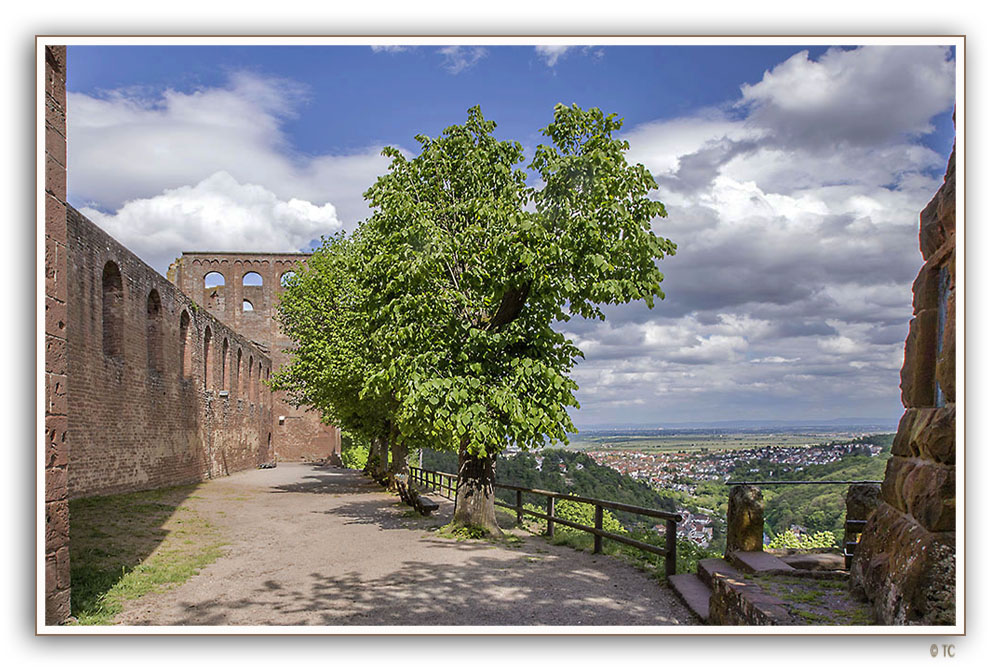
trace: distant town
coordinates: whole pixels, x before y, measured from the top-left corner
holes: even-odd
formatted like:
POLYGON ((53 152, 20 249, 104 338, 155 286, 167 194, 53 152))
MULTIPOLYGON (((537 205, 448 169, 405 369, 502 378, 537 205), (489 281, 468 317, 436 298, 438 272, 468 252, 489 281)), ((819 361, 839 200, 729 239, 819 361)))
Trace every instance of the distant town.
MULTIPOLYGON (((840 461, 846 454, 863 454, 876 457, 883 450, 882 446, 868 443, 828 443, 809 446, 768 446, 752 448, 712 450, 706 447, 695 451, 675 451, 663 453, 648 453, 639 451, 614 449, 610 446, 585 452, 597 463, 609 467, 636 480, 644 481, 654 487, 694 495, 698 482, 729 481, 734 470, 738 469, 745 473, 759 473, 771 479, 775 472, 773 465, 763 474, 762 464, 779 465, 786 472, 801 471, 807 467, 840 461)), ((711 510, 679 507, 678 511, 684 518, 678 529, 678 535, 706 548, 713 538, 711 510)))

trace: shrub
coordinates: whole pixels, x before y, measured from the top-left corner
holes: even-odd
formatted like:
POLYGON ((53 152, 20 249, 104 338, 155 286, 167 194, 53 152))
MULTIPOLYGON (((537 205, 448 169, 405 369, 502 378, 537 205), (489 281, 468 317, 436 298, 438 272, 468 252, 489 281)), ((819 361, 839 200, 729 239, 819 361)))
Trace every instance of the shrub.
POLYGON ((787 530, 775 536, 767 547, 770 549, 808 549, 829 548, 835 546, 836 542, 836 537, 831 531, 822 531, 809 535, 798 536, 792 530, 787 530))

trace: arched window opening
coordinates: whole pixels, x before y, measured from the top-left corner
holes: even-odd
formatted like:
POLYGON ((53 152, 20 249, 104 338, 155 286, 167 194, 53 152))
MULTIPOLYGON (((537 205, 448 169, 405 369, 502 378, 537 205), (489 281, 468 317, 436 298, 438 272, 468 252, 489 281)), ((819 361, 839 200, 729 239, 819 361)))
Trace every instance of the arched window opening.
POLYGON ((181 375, 181 379, 190 379, 192 371, 190 338, 191 332, 191 319, 186 309, 181 312, 179 340, 180 340, 180 353, 181 375))
POLYGON ((258 397, 258 402, 263 403, 264 401, 262 392, 264 388, 261 386, 263 378, 262 371, 262 363, 258 362, 257 369, 257 376, 256 389, 258 397))
POLYGON ((245 313, 246 312, 254 311, 254 307, 251 301, 244 299, 242 309, 245 313))
POLYGON ((287 271, 281 275, 280 284, 282 288, 287 288, 296 275, 294 271, 287 271))
POLYGON ((247 398, 251 403, 255 402, 254 366, 254 359, 251 353, 248 358, 246 381, 246 392, 247 398))
POLYGON ((147 365, 149 369, 158 372, 162 371, 162 327, 161 300, 158 292, 154 288, 147 296, 147 365))
POLYGON ((227 382, 229 378, 228 369, 228 364, 229 346, 228 339, 224 338, 222 345, 221 366, 222 375, 220 388, 224 391, 229 389, 227 382))
POLYGON ((208 273, 204 277, 204 286, 206 289, 214 287, 218 287, 225 286, 225 278, 221 273, 213 271, 208 273))
POLYGON ((225 313, 226 309, 225 279, 222 274, 214 271, 206 274, 204 278, 204 295, 203 304, 209 311, 218 315, 225 313))
POLYGON ((211 329, 206 326, 204 338, 204 362, 205 374, 203 379, 205 389, 212 389, 214 386, 214 365, 211 346, 212 336, 211 329))
POLYGON ((241 382, 242 378, 242 348, 237 348, 236 359, 236 367, 235 380, 233 389, 233 393, 238 397, 242 396, 242 386, 241 382))
POLYGON ((253 271, 251 271, 244 274, 242 282, 243 286, 263 286, 263 281, 262 276, 258 273, 253 271))
POLYGON ((122 360, 124 347, 123 324, 124 297, 121 273, 117 265, 109 261, 104 266, 102 278, 102 311, 103 351, 106 356, 122 360))

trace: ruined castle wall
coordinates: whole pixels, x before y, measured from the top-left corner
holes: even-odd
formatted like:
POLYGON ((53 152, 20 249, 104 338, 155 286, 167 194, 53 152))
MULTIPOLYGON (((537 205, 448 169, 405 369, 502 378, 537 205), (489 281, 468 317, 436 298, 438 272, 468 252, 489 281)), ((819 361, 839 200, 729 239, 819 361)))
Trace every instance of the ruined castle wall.
POLYGON ((67 295, 69 284, 67 273, 66 176, 66 109, 65 102, 66 46, 46 46, 45 51, 45 226, 45 437, 43 455, 45 478, 45 623, 52 625, 64 622, 70 615, 69 517, 67 484, 69 459, 67 385, 67 295))
POLYGON ((920 249, 925 261, 913 285, 913 317, 906 342, 904 364, 901 371, 902 401, 906 410, 900 422, 882 485, 880 500, 862 535, 851 573, 852 589, 863 592, 874 604, 879 624, 955 624, 956 433, 956 404, 955 348, 956 314, 956 248, 955 153, 953 149, 943 186, 920 215, 920 249))
MULTIPOLYGON (((296 270, 310 255, 299 253, 231 253, 185 252, 170 268, 167 277, 199 305, 244 336, 261 344, 269 350, 276 370, 287 362, 292 343, 282 332, 274 317, 282 290, 282 277, 296 270), (221 274, 224 285, 206 286, 206 277, 213 273, 221 274), (260 285, 246 284, 257 278, 253 274, 259 276, 260 285)), ((274 392, 273 415, 274 451, 279 460, 292 461, 325 459, 340 452, 340 434, 338 429, 322 424, 318 412, 294 406, 287 402, 285 392, 274 392)))
POLYGON ((75 209, 67 209, 70 295, 68 311, 68 395, 70 440, 68 490, 70 497, 112 494, 198 481, 252 467, 271 459, 272 396, 261 384, 271 371, 271 361, 265 350, 219 321, 75 209))

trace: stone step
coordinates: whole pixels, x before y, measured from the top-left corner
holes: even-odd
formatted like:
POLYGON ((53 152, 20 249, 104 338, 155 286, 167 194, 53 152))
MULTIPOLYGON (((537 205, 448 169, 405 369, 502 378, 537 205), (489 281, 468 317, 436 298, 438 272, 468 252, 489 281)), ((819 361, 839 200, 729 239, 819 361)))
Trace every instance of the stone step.
POLYGON ((795 568, 792 567, 773 554, 759 551, 738 551, 729 555, 732 562, 739 570, 749 573, 769 573, 794 572, 795 568))
POLYGON ((704 584, 709 585, 714 574, 718 573, 723 576, 740 578, 740 573, 729 563, 725 560, 720 558, 700 559, 698 565, 698 576, 704 584))
POLYGON ((668 577, 669 585, 678 595, 689 609, 704 622, 708 622, 711 592, 708 586, 696 574, 675 574, 668 577))

